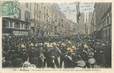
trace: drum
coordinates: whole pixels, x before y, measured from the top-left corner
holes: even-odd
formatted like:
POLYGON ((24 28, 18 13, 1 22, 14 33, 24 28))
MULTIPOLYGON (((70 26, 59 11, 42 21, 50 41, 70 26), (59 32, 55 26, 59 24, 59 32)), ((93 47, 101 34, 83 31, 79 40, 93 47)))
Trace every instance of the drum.
POLYGON ((80 60, 77 62, 77 66, 82 67, 84 67, 86 64, 84 60, 80 60))
POLYGON ((36 65, 32 64, 28 67, 32 68, 36 68, 36 65))
POLYGON ((30 66, 30 62, 29 61, 25 61, 23 65, 22 66, 22 67, 26 67, 26 68, 30 66))
POLYGON ((88 61, 89 64, 94 64, 96 62, 95 58, 89 58, 88 61))

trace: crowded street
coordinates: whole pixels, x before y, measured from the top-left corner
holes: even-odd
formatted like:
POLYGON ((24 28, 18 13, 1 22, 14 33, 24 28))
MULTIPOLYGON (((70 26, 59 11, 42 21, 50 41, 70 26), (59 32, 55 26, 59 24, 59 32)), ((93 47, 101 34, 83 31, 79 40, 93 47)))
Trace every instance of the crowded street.
POLYGON ((110 62, 108 58, 110 58, 109 52, 110 53, 112 52, 108 51, 112 48, 108 46, 112 45, 110 43, 99 40, 95 40, 87 38, 84 38, 82 39, 83 41, 70 40, 66 39, 62 40, 58 39, 55 41, 53 41, 53 39, 48 41, 40 40, 40 43, 39 40, 32 38, 23 37, 9 36, 10 37, 5 37, 5 39, 3 38, 3 67, 28 67, 45 68, 74 68, 78 67, 83 68, 89 68, 106 67, 110 67, 110 62), (4 45, 8 44, 6 45, 8 46, 4 46, 4 45))
POLYGON ((111 49, 112 47, 112 8, 111 3, 96 3, 98 2, 92 3, 91 2, 85 3, 76 2, 68 3, 40 3, 30 2, 32 3, 27 2, 23 3, 24 2, 18 2, 18 0, 13 0, 15 1, 1 1, 0 4, 0 19, 2 27, 2 67, 5 68, 40 68, 38 69, 45 68, 60 68, 58 69, 65 68, 111 68, 112 66, 111 60, 113 59, 111 57, 112 53, 111 49))

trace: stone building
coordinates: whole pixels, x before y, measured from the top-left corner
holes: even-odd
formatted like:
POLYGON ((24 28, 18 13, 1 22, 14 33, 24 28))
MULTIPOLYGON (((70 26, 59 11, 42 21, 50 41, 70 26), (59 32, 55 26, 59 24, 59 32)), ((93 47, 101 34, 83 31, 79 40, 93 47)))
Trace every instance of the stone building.
POLYGON ((1 8, 2 10, 1 11, 2 15, 1 13, 2 21, 2 31, 3 35, 10 35, 11 34, 19 36, 19 35, 24 36, 28 36, 29 35, 30 27, 30 12, 29 8, 28 8, 25 6, 16 1, 4 1, 0 3, 1 4, 1 8))
POLYGON ((96 25, 96 38, 101 39, 105 41, 107 41, 111 42, 111 37, 112 23, 112 11, 111 7, 112 9, 112 4, 110 3, 95 3, 94 9, 95 7, 94 13, 95 11, 96 25))

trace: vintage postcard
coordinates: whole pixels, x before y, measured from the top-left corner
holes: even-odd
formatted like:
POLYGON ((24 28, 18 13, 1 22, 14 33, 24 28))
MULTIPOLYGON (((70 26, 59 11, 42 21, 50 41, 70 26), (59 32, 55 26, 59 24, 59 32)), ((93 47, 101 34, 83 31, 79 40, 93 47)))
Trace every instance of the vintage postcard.
POLYGON ((100 72, 102 73, 103 71, 107 73, 110 72, 112 73, 113 69, 113 47, 112 43, 113 43, 112 39, 113 33, 112 35, 113 30, 112 23, 113 23, 112 18, 113 20, 113 1, 109 0, 103 1, 104 0, 99 1, 95 0, 94 1, 70 0, 72 1, 62 0, 58 1, 58 0, 25 0, 0 0, 0 30, 1 35, 0 38, 1 42, 0 47, 0 62, 1 72, 5 72, 12 71, 16 72, 19 71, 27 72, 31 71, 38 72, 42 71, 47 72, 53 71, 70 72, 87 72, 91 71, 96 72, 100 72))

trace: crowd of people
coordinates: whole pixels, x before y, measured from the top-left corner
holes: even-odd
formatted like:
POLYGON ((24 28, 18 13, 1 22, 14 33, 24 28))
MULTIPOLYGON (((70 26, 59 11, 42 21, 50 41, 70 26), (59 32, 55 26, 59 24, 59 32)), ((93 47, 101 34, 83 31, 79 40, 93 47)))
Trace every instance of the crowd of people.
MULTIPOLYGON (((86 41, 75 42, 77 41, 73 40, 74 41, 66 39, 57 41, 42 41, 44 42, 37 40, 39 39, 35 39, 27 37, 20 37, 12 36, 8 36, 3 38, 2 39, 2 46, 3 50, 2 51, 2 66, 5 67, 18 67, 16 68, 22 67, 29 68, 27 67, 44 68, 74 68, 78 67, 83 68, 89 68, 106 67, 111 67, 111 44, 104 42, 100 40, 95 40, 85 39, 88 41, 84 42, 86 41)), ((83 38, 82 40, 84 40, 83 38)))

